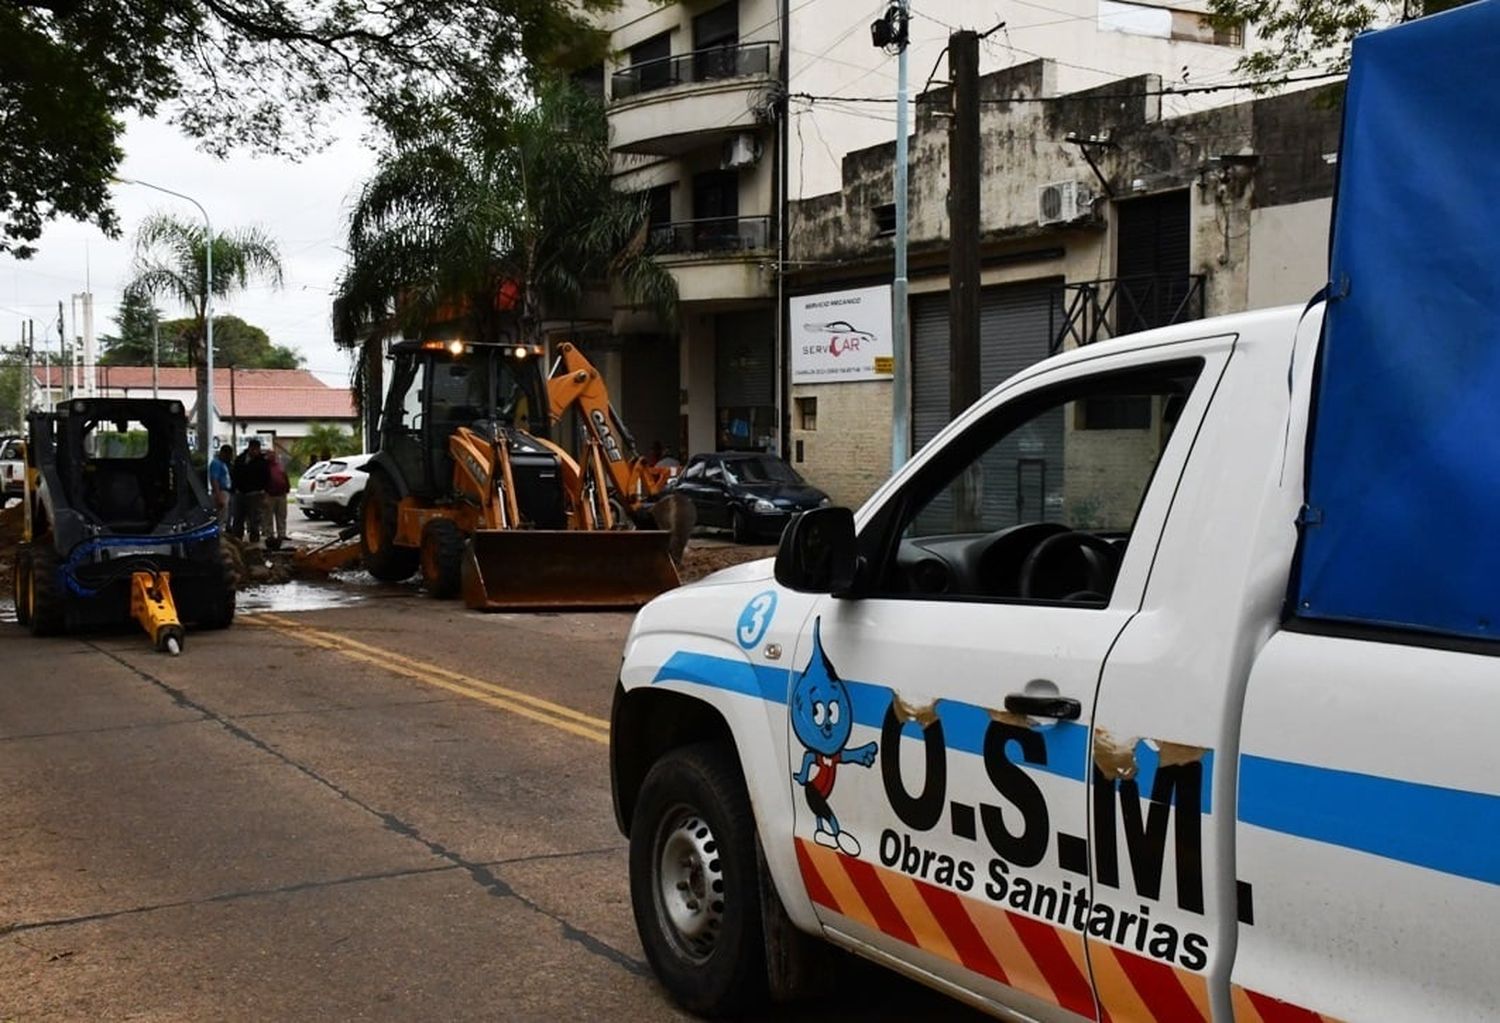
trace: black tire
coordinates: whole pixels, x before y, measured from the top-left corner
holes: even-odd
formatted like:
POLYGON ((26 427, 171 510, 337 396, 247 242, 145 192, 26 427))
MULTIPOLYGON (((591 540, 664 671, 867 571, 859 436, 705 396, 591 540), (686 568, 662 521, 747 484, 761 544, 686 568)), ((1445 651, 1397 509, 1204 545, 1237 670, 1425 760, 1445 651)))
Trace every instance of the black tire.
POLYGON ((631 826, 629 855, 631 896, 638 932, 647 957, 661 983, 684 1009, 704 1016, 739 1015, 766 1001, 767 982, 754 818, 738 763, 718 744, 700 744, 671 751, 652 767, 640 789, 631 826), (668 870, 683 870, 684 877, 674 881, 668 870))
POLYGON ((29 615, 29 626, 33 636, 48 636, 61 634, 66 628, 66 593, 59 575, 60 559, 54 550, 45 546, 33 546, 31 555, 29 615))
POLYGON ((305 519, 315 521, 323 517, 317 512, 307 508, 300 508, 301 513, 305 519))
POLYGON ((420 554, 420 568, 423 585, 428 596, 438 599, 446 599, 456 596, 460 590, 466 537, 452 519, 439 517, 431 519, 425 524, 422 532, 420 554))
POLYGON ((751 544, 756 540, 748 513, 740 509, 734 509, 732 515, 732 536, 735 543, 740 544, 751 544))
POLYGON ((386 582, 401 582, 411 577, 418 567, 419 551, 415 548, 398 546, 395 541, 398 522, 398 500, 394 484, 381 471, 373 471, 366 486, 361 507, 361 550, 364 567, 378 580, 386 582))
POLYGON ((18 624, 28 628, 30 621, 30 587, 29 576, 32 566, 32 556, 28 546, 22 545, 17 549, 13 566, 12 579, 13 600, 18 624))
POLYGON ((207 630, 228 628, 232 623, 236 612, 237 598, 242 562, 237 553, 227 541, 221 538, 218 545, 208 587, 209 608, 205 614, 199 616, 195 623, 199 628, 207 630))

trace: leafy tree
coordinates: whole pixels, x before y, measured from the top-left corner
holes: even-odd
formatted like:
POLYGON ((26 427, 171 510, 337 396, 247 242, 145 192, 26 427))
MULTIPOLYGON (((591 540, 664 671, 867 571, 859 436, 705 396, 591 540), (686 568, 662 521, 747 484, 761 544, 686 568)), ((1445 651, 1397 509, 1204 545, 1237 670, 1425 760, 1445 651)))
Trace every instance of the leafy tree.
POLYGON ((1236 69, 1250 76, 1263 77, 1308 69, 1347 71, 1352 40, 1362 31, 1459 6, 1470 0, 1360 0, 1352 3, 1347 0, 1209 0, 1209 9, 1220 23, 1253 26, 1262 46, 1239 60, 1236 69))
POLYGON ((0 431, 15 432, 21 429, 26 411, 23 407, 24 401, 24 366, 16 362, 7 362, 0 365, 0 431))
MULTIPOLYGON (((297 369, 305 361, 299 352, 287 347, 273 344, 266 331, 236 316, 227 314, 214 317, 215 365, 221 367, 234 366, 244 369, 297 369)), ((197 322, 191 318, 182 318, 163 322, 161 326, 163 337, 171 336, 174 348, 187 353, 187 340, 197 328, 197 322)), ((183 365, 193 364, 184 360, 183 365)))
POLYGON ((279 287, 283 275, 276 242, 256 227, 216 233, 211 242, 203 225, 165 214, 155 214, 145 219, 137 233, 134 272, 125 290, 154 296, 166 295, 189 310, 192 325, 182 337, 191 364, 197 369, 198 420, 197 450, 205 456, 210 442, 207 394, 205 265, 210 243, 212 248, 212 297, 221 299, 248 286, 252 279, 262 278, 279 287))
POLYGON ((122 156, 119 141, 127 114, 149 117, 165 110, 188 136, 218 155, 236 146, 285 155, 303 154, 326 140, 332 115, 353 107, 383 120, 400 121, 433 90, 512 92, 524 70, 561 50, 603 52, 602 36, 585 26, 586 15, 615 6, 616 0, 409 0, 399 4, 304 0, 11 0, 0 5, 0 38, 5 40, 6 68, 0 79, 0 122, 7 145, 0 147, 0 251, 26 258, 47 221, 59 216, 91 221, 113 237, 120 228, 107 189, 122 156))
POLYGON ((304 464, 309 465, 318 460, 324 452, 337 456, 358 453, 362 447, 357 433, 353 433, 336 424, 319 422, 310 424, 307 435, 295 441, 292 447, 292 454, 304 464))
MULTIPOLYGON (((160 316, 149 296, 127 290, 113 318, 118 333, 102 335, 99 340, 101 353, 99 360, 100 365, 151 365, 153 358, 153 324, 160 316)), ((161 341, 160 366, 187 366, 187 353, 178 346, 178 339, 162 336, 161 341)))
POLYGON ((590 289, 613 279, 629 300, 672 319, 677 293, 674 279, 646 252, 647 217, 643 199, 613 190, 607 128, 600 104, 563 78, 544 80, 531 107, 509 112, 434 106, 383 152, 375 174, 363 187, 350 218, 347 265, 340 279, 334 306, 334 335, 341 345, 363 349, 356 365, 355 395, 365 399, 365 373, 384 340, 457 315, 468 335, 484 340, 504 340, 513 324, 523 340, 537 341, 543 315, 567 317, 590 289))

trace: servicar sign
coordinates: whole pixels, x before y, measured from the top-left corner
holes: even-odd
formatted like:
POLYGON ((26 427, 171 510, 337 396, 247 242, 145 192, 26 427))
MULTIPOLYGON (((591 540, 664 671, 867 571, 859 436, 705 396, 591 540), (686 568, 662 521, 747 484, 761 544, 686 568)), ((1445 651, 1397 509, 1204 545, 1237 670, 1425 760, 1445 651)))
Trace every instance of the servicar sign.
POLYGON ((881 286, 795 297, 790 300, 791 367, 793 383, 832 383, 891 378, 892 369, 891 288, 881 286))

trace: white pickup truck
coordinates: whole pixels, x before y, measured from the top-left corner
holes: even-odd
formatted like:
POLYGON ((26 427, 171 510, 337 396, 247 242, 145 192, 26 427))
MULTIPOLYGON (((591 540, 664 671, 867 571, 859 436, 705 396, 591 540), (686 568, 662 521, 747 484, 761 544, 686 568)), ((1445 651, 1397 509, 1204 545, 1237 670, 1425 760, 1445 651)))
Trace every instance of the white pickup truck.
POLYGON ((861 508, 808 511, 789 527, 776 560, 738 566, 658 598, 640 613, 627 642, 613 713, 612 772, 618 823, 630 840, 630 888, 642 943, 660 980, 686 1008, 715 1015, 792 987, 816 935, 1004 1018, 1058 1021, 1493 1020, 1500 1017, 1500 756, 1500 666, 1494 643, 1314 624, 1289 615, 1320 307, 1253 313, 1173 327, 1070 351, 1013 377, 956 419, 861 508))

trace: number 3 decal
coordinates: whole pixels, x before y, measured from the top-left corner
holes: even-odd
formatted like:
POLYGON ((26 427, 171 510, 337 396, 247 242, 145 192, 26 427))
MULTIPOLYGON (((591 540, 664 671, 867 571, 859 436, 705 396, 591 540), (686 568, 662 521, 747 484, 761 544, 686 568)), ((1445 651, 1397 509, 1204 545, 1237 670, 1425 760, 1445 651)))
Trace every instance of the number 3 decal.
POLYGON ((766 633, 773 618, 778 598, 776 592, 768 590, 754 596, 745 607, 738 619, 736 634, 741 647, 748 650, 756 645, 766 633))

